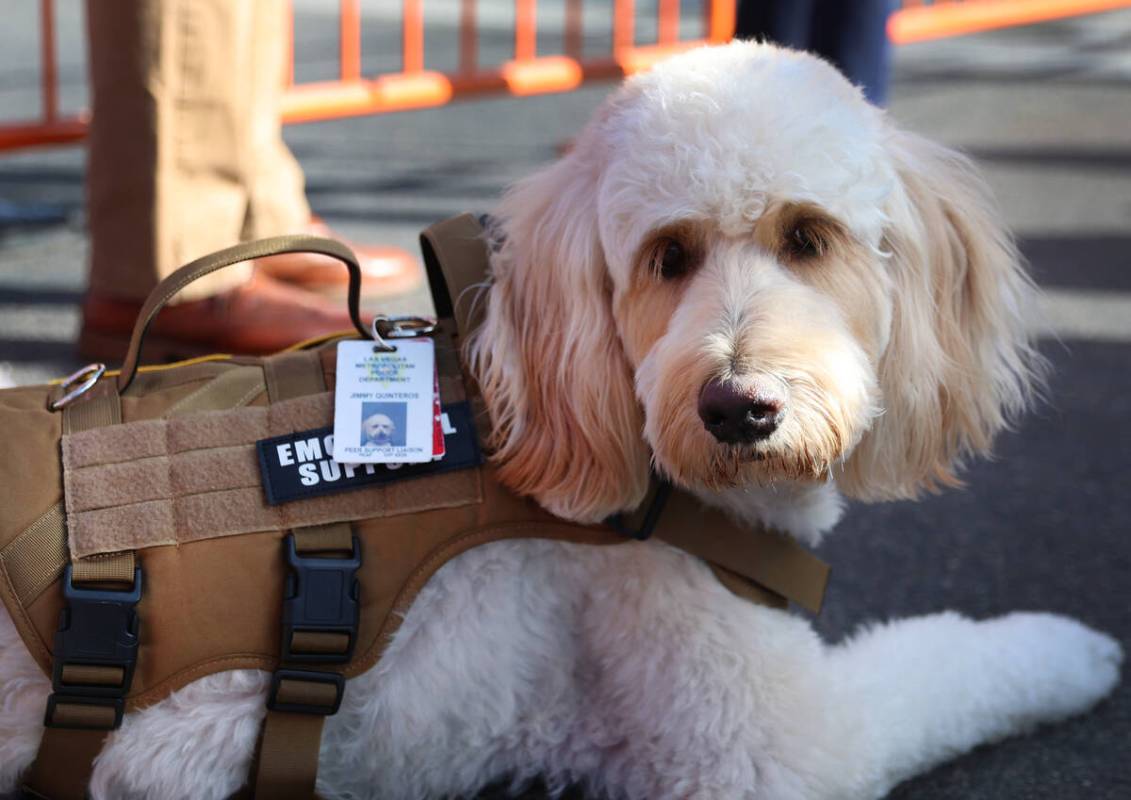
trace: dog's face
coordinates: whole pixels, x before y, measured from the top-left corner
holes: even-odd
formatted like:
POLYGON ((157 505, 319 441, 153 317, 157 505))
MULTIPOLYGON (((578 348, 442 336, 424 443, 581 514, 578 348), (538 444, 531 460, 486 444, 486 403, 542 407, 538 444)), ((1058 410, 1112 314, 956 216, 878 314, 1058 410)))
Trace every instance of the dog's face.
POLYGON ((1033 361, 1021 316, 1030 286, 979 182, 961 157, 895 130, 834 69, 813 57, 762 45, 737 43, 678 56, 630 82, 605 105, 562 162, 514 187, 499 212, 505 240, 496 258, 486 324, 469 349, 495 423, 496 454, 503 480, 565 516, 591 520, 639 501, 650 464, 682 485, 707 490, 834 478, 843 490, 865 498, 912 496, 919 488, 954 482, 953 468, 966 452, 984 451, 1010 411, 1024 404, 1033 361))
POLYGON ((644 412, 644 434, 661 469, 682 483, 713 488, 788 480, 819 480, 856 445, 878 411, 877 366, 887 344, 892 314, 892 290, 882 253, 883 203, 896 181, 882 144, 881 115, 829 67, 810 57, 743 45, 691 54, 680 68, 659 70, 638 80, 615 101, 600 126, 607 159, 598 184, 598 227, 612 288, 614 316, 644 412))
POLYGON ((362 429, 366 444, 381 446, 392 444, 396 428, 395 422, 388 416, 381 413, 376 413, 363 420, 362 429))

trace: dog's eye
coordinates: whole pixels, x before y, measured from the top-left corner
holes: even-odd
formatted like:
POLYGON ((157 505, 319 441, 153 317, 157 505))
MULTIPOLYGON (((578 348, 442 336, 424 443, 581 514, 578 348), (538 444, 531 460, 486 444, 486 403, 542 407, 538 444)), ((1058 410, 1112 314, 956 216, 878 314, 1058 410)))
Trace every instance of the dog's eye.
POLYGON ((674 279, 686 274, 690 266, 690 260, 687 252, 681 244, 675 240, 667 239, 660 243, 657 252, 658 271, 663 279, 668 280, 674 279))
POLYGON ((787 234, 785 242, 785 248, 787 255, 796 260, 803 260, 813 258, 821 255, 824 249, 823 243, 819 235, 807 225, 799 224, 792 227, 787 234))

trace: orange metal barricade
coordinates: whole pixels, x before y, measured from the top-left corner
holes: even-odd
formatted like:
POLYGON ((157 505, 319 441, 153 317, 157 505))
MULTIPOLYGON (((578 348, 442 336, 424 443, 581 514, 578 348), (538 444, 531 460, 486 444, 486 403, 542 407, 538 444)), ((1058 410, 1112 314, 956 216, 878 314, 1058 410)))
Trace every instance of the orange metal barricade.
POLYGON ((54 11, 54 0, 40 0, 40 74, 42 105, 41 117, 37 120, 0 125, 0 152, 36 145, 66 143, 80 139, 85 135, 87 116, 85 112, 69 117, 61 117, 59 113, 54 11))
POLYGON ((612 52, 604 58, 582 58, 581 0, 567 0, 563 55, 537 55, 537 0, 515 0, 514 58, 499 66, 483 68, 478 65, 475 23, 475 0, 462 0, 459 47, 459 69, 451 74, 424 69, 424 26, 421 0, 404 0, 402 31, 403 71, 365 79, 360 74, 360 17, 357 0, 341 0, 341 80, 293 84, 284 97, 282 115, 287 123, 437 106, 457 98, 486 93, 507 93, 520 96, 572 90, 588 80, 616 78, 644 69, 663 57, 705 42, 728 41, 734 30, 734 0, 710 0, 705 5, 702 37, 691 40, 679 40, 680 0, 660 0, 657 11, 657 42, 645 45, 636 44, 634 33, 635 11, 633 0, 614 0, 612 26, 612 52))
MULTIPOLYGON (((360 0, 340 0, 340 57, 338 80, 294 83, 293 57, 285 76, 288 86, 282 105, 283 120, 289 123, 439 106, 458 98, 490 93, 524 95, 568 91, 589 80, 617 78, 642 70, 674 52, 705 42, 726 42, 734 33, 736 0, 703 0, 702 34, 694 40, 680 40, 681 15, 680 0, 655 0, 656 42, 638 45, 636 0, 612 0, 611 52, 600 58, 583 57, 582 0, 565 0, 562 54, 538 55, 537 0, 514 0, 514 57, 500 66, 479 66, 475 0, 460 0, 458 68, 448 73, 425 69, 423 0, 403 0, 401 71, 366 78, 362 71, 360 0)), ((1131 0, 906 0, 888 22, 889 37, 899 44, 1131 6, 1131 0)), ((62 114, 59 107, 53 0, 40 0, 41 114, 37 120, 0 123, 0 152, 33 146, 74 142, 85 137, 88 113, 62 114)))
MULTIPOLYGON (((292 123, 438 106, 457 98, 490 93, 525 95, 567 91, 589 80, 616 78, 644 69, 663 57, 702 43, 727 41, 734 31, 735 0, 704 0, 700 37, 688 40, 680 40, 681 15, 680 0, 659 0, 656 12, 657 41, 638 45, 635 34, 637 11, 634 0, 614 0, 612 11, 612 49, 604 58, 583 57, 582 0, 565 0, 565 19, 562 54, 538 55, 537 0, 515 0, 514 58, 498 66, 479 66, 475 0, 460 0, 459 67, 447 73, 425 69, 423 0, 403 0, 402 29, 402 66, 399 72, 363 77, 361 65, 361 0, 340 0, 339 28, 340 46, 339 74, 337 80, 294 83, 293 56, 284 77, 289 85, 281 103, 284 122, 292 123)), ((38 120, 0 124, 0 152, 38 145, 73 142, 85 137, 88 113, 61 115, 58 104, 55 50, 54 0, 40 0, 42 112, 38 120)))

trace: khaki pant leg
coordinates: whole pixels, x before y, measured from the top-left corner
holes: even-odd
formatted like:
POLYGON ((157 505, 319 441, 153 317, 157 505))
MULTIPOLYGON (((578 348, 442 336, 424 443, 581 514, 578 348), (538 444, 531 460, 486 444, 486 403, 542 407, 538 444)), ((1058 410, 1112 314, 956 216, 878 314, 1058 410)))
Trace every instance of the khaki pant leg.
MULTIPOLYGON (((277 101, 285 43, 280 32, 259 30, 259 23, 273 8, 282 23, 279 0, 236 2, 229 0, 87 0, 94 114, 89 144, 88 201, 92 248, 90 286, 95 293, 141 300, 163 276, 192 259, 235 243, 258 225, 250 225, 252 177, 272 170, 262 162, 276 163, 281 174, 294 173, 288 185, 274 185, 274 207, 292 207, 294 217, 309 215, 302 192, 301 173, 280 140, 277 101), (266 84, 275 87, 266 98, 258 96, 266 84), (276 150, 264 146, 274 140, 276 150)), ((248 279, 250 266, 232 267, 194 283, 180 298, 193 299, 221 292, 248 279)))
POLYGON ((251 77, 252 85, 248 103, 253 106, 250 118, 254 124, 249 136, 252 149, 249 160, 246 184, 249 195, 248 213, 243 234, 245 240, 301 232, 310 219, 311 211, 306 199, 302 170, 283 140, 279 111, 283 74, 288 54, 287 26, 288 4, 282 0, 255 0, 253 25, 259 33, 253 40, 255 68, 251 77))
POLYGON ((107 3, 103 0, 88 0, 86 10, 89 47, 91 98, 95 113, 89 128, 86 185, 88 226, 91 240, 90 289, 96 294, 142 299, 159 279, 155 254, 157 247, 155 178, 158 172, 158 146, 157 131, 159 92, 147 89, 147 76, 159 72, 161 15, 158 3, 134 2, 107 3))

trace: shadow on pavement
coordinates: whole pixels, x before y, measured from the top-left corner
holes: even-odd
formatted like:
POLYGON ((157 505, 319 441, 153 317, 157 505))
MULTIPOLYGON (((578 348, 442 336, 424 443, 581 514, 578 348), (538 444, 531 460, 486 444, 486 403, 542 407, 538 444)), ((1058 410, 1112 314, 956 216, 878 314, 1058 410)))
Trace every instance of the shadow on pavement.
POLYGON ((1043 289, 1068 288, 1125 291, 1131 291, 1131 235, 1109 234, 1108 235, 1026 236, 1019 242, 1022 253, 1028 260, 1033 277, 1043 289))

